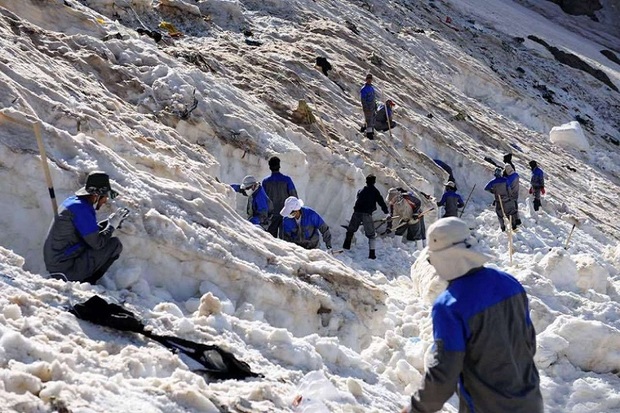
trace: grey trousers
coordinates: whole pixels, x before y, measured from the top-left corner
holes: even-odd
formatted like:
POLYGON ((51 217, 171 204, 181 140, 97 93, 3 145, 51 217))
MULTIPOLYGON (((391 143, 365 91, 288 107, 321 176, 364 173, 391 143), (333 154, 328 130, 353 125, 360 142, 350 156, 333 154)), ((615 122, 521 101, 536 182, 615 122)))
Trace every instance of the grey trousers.
POLYGON ((120 255, 123 249, 122 244, 117 237, 112 237, 106 245, 102 249, 96 250, 89 248, 81 255, 77 257, 68 264, 67 268, 60 271, 64 274, 68 281, 74 281, 83 282, 87 280, 92 280, 93 275, 99 275, 97 279, 102 277, 109 267, 120 255))
POLYGON ((354 212, 351 218, 347 231, 347 238, 349 238, 358 230, 360 225, 363 225, 364 231, 366 236, 369 240, 369 249, 373 250, 375 249, 376 237, 374 222, 371 214, 358 212, 354 212))

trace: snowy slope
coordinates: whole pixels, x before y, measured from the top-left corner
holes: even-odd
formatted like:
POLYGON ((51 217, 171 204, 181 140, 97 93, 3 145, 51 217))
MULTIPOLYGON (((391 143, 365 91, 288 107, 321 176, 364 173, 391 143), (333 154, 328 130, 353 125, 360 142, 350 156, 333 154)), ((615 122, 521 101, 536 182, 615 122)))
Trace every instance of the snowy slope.
MULTIPOLYGON (((341 245, 356 193, 368 172, 376 173, 381 193, 396 185, 440 197, 447 174, 432 161, 438 157, 452 166, 463 197, 473 190, 465 215, 482 248, 498 257, 493 264, 516 275, 529 291, 539 345, 537 357, 547 412, 620 412, 619 299, 620 229, 617 219, 620 155, 620 94, 588 73, 561 64, 531 35, 578 57, 607 76, 620 89, 620 66, 599 52, 620 44, 609 17, 618 11, 606 1, 597 25, 561 13, 557 6, 506 1, 424 1, 83 0, 77 1, 0 0, 0 303, 0 401, 6 411, 35 412, 59 411, 63 403, 70 412, 398 411, 422 382, 425 352, 431 344, 430 303, 443 287, 416 248, 396 238, 379 239, 376 261, 367 260, 367 239, 359 232, 353 249, 333 257, 320 250, 307 251, 273 238, 245 221, 245 199, 227 186, 249 174, 267 176, 267 158, 277 154, 282 160, 282 172, 292 177, 304 202, 320 213, 332 229, 335 249, 341 245), (89 170, 104 169, 123 195, 99 213, 104 216, 120 205, 133 211, 119 233, 125 252, 97 287, 48 279, 40 251, 53 215, 32 123, 40 121, 54 188, 60 202, 82 185, 89 170), (189 370, 187 364, 158 344, 75 320, 64 308, 95 293, 128 306, 157 331, 225 347, 266 377, 259 380, 214 382, 189 370), (515 235, 512 261, 484 186, 494 171, 484 155, 499 160, 510 150, 520 175, 523 228, 515 235), (367 72, 373 72, 382 99, 393 98, 400 127, 369 142, 357 132, 362 119, 357 94, 367 72), (549 141, 550 129, 578 118, 591 148, 586 152, 549 141), (542 213, 532 211, 527 192, 529 159, 536 159, 548 175, 542 213), (135 29, 156 29, 160 22, 170 23, 184 35, 157 41, 135 29), (318 121, 309 125, 297 124, 293 113, 301 99, 308 103, 318 121), (327 78, 313 65, 317 56, 325 56, 334 67, 327 78), (574 217, 581 225, 570 233, 574 217)), ((454 398, 442 411, 457 411, 454 398)))

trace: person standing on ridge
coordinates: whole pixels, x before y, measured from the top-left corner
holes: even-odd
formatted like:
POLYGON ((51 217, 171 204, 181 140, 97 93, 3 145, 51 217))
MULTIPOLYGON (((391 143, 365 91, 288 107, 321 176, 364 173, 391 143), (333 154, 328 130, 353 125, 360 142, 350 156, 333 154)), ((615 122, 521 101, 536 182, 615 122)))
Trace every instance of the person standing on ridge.
POLYGON ((458 217, 458 209, 464 207, 464 203, 461 195, 456 192, 457 188, 455 183, 449 180, 445 185, 445 191, 440 201, 437 202, 437 206, 444 207, 444 213, 443 217, 458 217))
POLYGON ((88 176, 84 187, 76 191, 74 195, 64 200, 48 231, 43 250, 46 268, 52 278, 96 284, 114 262, 119 258, 123 248, 119 239, 111 235, 118 228, 129 213, 128 208, 121 208, 109 215, 107 219, 98 223, 96 217, 96 213, 110 198, 114 199, 119 194, 111 189, 109 177, 106 173, 99 171, 93 171, 88 176))
POLYGON ((358 230, 360 225, 363 225, 366 237, 369 239, 369 259, 376 259, 375 249, 376 235, 372 214, 376 209, 378 203, 382 210, 387 215, 386 219, 390 218, 388 208, 379 191, 375 186, 376 180, 376 176, 370 173, 366 178, 366 186, 358 191, 353 213, 350 220, 343 245, 343 249, 350 249, 352 240, 354 233, 358 230))
POLYGON ((508 194, 507 181, 503 174, 503 169, 498 167, 494 172, 495 178, 487 183, 484 189, 494 195, 495 199, 493 204, 495 207, 496 212, 500 225, 501 230, 505 232, 506 228, 504 218, 505 217, 509 219, 513 230, 516 229, 516 216, 517 212, 511 199, 508 194))
MULTIPOLYGON (((273 203, 274 211, 280 211, 284 206, 285 200, 289 197, 298 197, 295 185, 290 177, 279 172, 280 170, 280 159, 274 155, 268 162, 271 175, 263 179, 262 185, 267 195, 273 203)), ((276 238, 281 237, 281 232, 282 216, 279 214, 274 214, 268 230, 269 233, 276 238)))
POLYGON ((529 301, 525 289, 514 277, 507 273, 484 265, 491 257, 475 250, 476 242, 466 222, 456 217, 441 218, 428 228, 428 261, 434 268, 438 277, 448 283, 446 290, 441 293, 433 303, 432 316, 434 343, 432 349, 433 360, 427 366, 423 385, 411 398, 410 405, 401 411, 405 413, 426 413, 439 411, 456 390, 459 398, 459 412, 520 413, 544 413, 544 404, 540 389, 540 377, 534 361, 536 346, 536 332, 530 316, 529 301))
POLYGON ((514 226, 521 225, 521 221, 518 214, 518 200, 520 184, 519 175, 515 171, 511 164, 507 163, 504 167, 504 170, 503 174, 506 178, 506 182, 507 186, 508 194, 516 212, 514 226))
POLYGON ((273 213, 273 204, 267 195, 261 184, 257 181, 255 177, 251 175, 246 175, 241 184, 231 184, 231 186, 235 191, 248 197, 246 209, 248 220, 255 225, 259 226, 266 230, 269 228, 270 223, 273 213))
POLYGON ((372 84, 373 78, 373 74, 367 73, 365 81, 365 85, 361 88, 360 93, 361 102, 365 120, 366 127, 365 131, 367 139, 374 139, 374 132, 376 113, 376 92, 372 84))
POLYGON ((328 253, 332 254, 331 234, 328 226, 317 212, 310 208, 305 206, 302 200, 292 196, 286 199, 280 213, 283 218, 282 225, 282 239, 286 241, 294 243, 306 249, 314 249, 319 247, 319 233, 321 233, 328 253))
POLYGON ((542 169, 538 165, 536 161, 532 160, 529 163, 532 173, 530 181, 531 187, 530 185, 529 193, 534 195, 534 199, 533 204, 535 211, 538 211, 541 205, 541 194, 544 195, 545 193, 545 189, 544 174, 542 169))

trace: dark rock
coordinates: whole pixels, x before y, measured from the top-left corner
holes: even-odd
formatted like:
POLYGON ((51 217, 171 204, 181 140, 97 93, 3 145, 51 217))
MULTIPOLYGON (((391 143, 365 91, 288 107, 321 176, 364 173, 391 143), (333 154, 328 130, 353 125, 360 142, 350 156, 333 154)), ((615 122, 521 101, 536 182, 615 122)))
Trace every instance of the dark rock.
POLYGON ((555 47, 548 44, 543 40, 530 34, 527 38, 542 45, 547 48, 558 62, 583 71, 589 74, 605 84, 615 91, 620 92, 616 86, 603 71, 592 67, 575 55, 570 53, 565 52, 555 47))
POLYGON ((316 57, 316 65, 320 67, 322 71, 322 73, 326 76, 328 76, 328 71, 332 69, 332 66, 325 57, 319 56, 320 57, 316 57))
POLYGON ((246 44, 250 46, 257 47, 262 45, 263 43, 259 41, 254 40, 246 38, 245 41, 246 44))
POLYGON ((605 56, 605 57, 619 65, 620 65, 620 58, 617 57, 612 51, 608 50, 602 50, 599 52, 605 56))
POLYGON ((599 0, 549 0, 560 6, 563 11, 568 14, 575 15, 583 15, 587 16, 591 18, 595 18, 594 13, 595 12, 602 9, 602 5, 600 4, 599 0))

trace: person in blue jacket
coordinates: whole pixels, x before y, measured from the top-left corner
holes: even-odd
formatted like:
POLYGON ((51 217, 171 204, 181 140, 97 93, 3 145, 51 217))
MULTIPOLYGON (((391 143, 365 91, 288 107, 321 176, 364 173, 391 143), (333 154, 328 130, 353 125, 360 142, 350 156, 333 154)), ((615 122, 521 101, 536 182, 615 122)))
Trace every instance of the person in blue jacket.
POLYGON ((85 186, 63 201, 49 229, 44 245, 43 251, 46 268, 52 278, 70 281, 86 282, 94 284, 102 277, 113 263, 119 258, 123 248, 120 240, 112 235, 129 213, 129 209, 121 208, 109 215, 107 220, 97 222, 96 211, 106 204, 109 198, 114 198, 119 194, 111 189, 109 177, 105 172, 95 171, 88 175, 85 186))
POLYGON ((544 195, 545 193, 545 187, 544 174, 542 169, 540 168, 535 160, 531 160, 529 163, 532 173, 530 181, 530 185, 529 193, 534 195, 533 207, 535 211, 538 211, 541 205, 541 194, 544 195))
POLYGON ((360 91, 360 97, 366 125, 366 137, 371 140, 374 139, 374 133, 377 103, 376 102, 376 93, 372 84, 373 78, 372 74, 368 73, 365 80, 365 84, 360 91))
MULTIPOLYGON (((285 200, 291 196, 296 197, 298 196, 296 188, 292 180, 289 176, 285 175, 280 172, 280 165, 281 161, 278 157, 274 156, 269 159, 268 163, 271 175, 263 179, 262 185, 267 195, 271 200, 273 204, 274 211, 279 211, 283 208, 285 200)), ((278 237, 281 230, 282 216, 274 213, 268 231, 273 237, 278 237)))
POLYGON ((427 240, 428 246, 428 261, 434 268, 439 278, 448 282, 447 288, 437 297, 432 307, 433 339, 432 353, 434 360, 427 365, 423 386, 411 397, 411 404, 402 412, 423 413, 439 411, 456 390, 459 400, 459 413, 489 412, 532 413, 543 413, 544 407, 540 386, 539 374, 534 361, 536 346, 536 332, 529 313, 529 303, 525 289, 514 277, 506 272, 483 266, 491 257, 475 250, 476 239, 471 236, 467 223, 457 217, 441 218, 429 227, 427 240))
POLYGON ((456 192, 457 188, 455 183, 449 180, 445 185, 445 191, 440 201, 437 202, 437 206, 444 207, 444 213, 443 217, 454 217, 458 216, 458 209, 464 207, 464 203, 461 195, 456 192))
POLYGON ((255 177, 251 175, 246 175, 241 184, 231 184, 231 186, 235 191, 248 197, 246 209, 248 220, 255 225, 259 226, 266 230, 269 228, 269 227, 273 212, 273 204, 260 184, 255 177))
POLYGON ((296 244, 306 249, 314 249, 319 247, 319 233, 321 234, 328 253, 332 253, 331 235, 329 227, 324 221, 319 214, 309 207, 305 207, 303 201, 295 197, 291 196, 286 199, 280 214, 283 218, 282 229, 282 239, 296 244))
POLYGON ((504 217, 505 218, 510 221, 513 231, 517 226, 517 210, 514 202, 512 202, 508 192, 507 179, 503 175, 503 169, 498 167, 494 172, 495 178, 487 183, 484 189, 494 195, 495 199, 493 204, 499 221, 501 230, 505 231, 506 229, 504 217))

